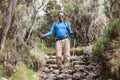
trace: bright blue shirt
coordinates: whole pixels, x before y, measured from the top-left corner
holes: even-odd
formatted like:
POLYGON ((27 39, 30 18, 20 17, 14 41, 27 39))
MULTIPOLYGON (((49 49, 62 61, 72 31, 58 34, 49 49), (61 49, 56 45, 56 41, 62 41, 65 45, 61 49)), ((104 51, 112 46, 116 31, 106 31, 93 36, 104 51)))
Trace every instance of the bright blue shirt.
POLYGON ((68 37, 69 37, 70 34, 73 34, 73 30, 72 32, 71 27, 69 23, 67 22, 63 22, 65 21, 61 22, 55 22, 53 23, 51 28, 49 32, 43 35, 44 36, 51 36, 54 31, 56 31, 55 36, 55 37, 59 39, 59 38, 68 37))

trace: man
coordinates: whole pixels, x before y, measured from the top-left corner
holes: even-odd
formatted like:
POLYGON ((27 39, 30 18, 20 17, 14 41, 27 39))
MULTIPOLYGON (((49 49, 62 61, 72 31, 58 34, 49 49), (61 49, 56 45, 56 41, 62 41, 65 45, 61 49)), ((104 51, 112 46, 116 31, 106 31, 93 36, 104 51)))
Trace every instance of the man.
POLYGON ((65 69, 69 69, 70 65, 69 60, 70 62, 70 44, 69 35, 74 33, 73 32, 71 29, 71 27, 69 23, 64 21, 64 14, 61 12, 59 12, 58 15, 59 21, 58 22, 54 22, 52 26, 52 27, 48 33, 44 34, 41 33, 40 36, 41 37, 51 36, 54 31, 55 31, 55 35, 56 45, 56 61, 58 65, 59 69, 62 69, 60 70, 65 69), (63 54, 64 64, 62 64, 62 52, 63 54))

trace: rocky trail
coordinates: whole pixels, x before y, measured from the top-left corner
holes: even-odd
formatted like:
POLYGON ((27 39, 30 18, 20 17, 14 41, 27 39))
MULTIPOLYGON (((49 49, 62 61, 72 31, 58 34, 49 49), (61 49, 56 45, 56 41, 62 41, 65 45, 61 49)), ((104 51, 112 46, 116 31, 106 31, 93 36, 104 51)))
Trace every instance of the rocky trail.
POLYGON ((71 66, 69 70, 59 71, 58 67, 56 63, 56 56, 54 55, 49 55, 47 59, 45 60, 47 60, 44 71, 42 72, 42 76, 43 80, 103 80, 103 78, 101 74, 101 67, 96 63, 91 60, 91 58, 92 54, 89 52, 89 48, 87 51, 83 51, 82 53, 76 55, 72 55, 71 57, 70 66, 71 66))

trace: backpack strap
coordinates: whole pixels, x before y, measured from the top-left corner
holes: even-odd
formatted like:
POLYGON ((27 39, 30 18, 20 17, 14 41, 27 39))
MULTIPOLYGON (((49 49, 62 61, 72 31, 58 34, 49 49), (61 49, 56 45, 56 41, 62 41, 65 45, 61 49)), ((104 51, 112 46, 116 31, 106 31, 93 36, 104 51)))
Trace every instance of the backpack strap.
POLYGON ((66 29, 67 29, 69 25, 68 26, 68 22, 64 21, 64 23, 66 27, 66 29))
POLYGON ((54 37, 53 42, 56 42, 56 27, 58 23, 59 22, 54 22, 55 26, 55 33, 54 37))

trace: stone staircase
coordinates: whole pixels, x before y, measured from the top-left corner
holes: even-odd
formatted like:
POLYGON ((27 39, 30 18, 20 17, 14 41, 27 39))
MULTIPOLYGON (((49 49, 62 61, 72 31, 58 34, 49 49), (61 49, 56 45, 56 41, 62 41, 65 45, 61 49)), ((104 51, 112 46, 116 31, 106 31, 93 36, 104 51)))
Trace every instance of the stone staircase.
POLYGON ((45 80, 103 80, 102 77, 101 73, 100 72, 100 66, 96 63, 92 61, 91 62, 91 58, 90 60, 92 54, 88 54, 88 51, 87 53, 83 52, 82 54, 78 55, 71 56, 70 66, 71 66, 69 70, 59 71, 58 67, 56 63, 56 56, 52 55, 49 55, 47 59, 44 71, 42 73, 42 79, 45 80))

